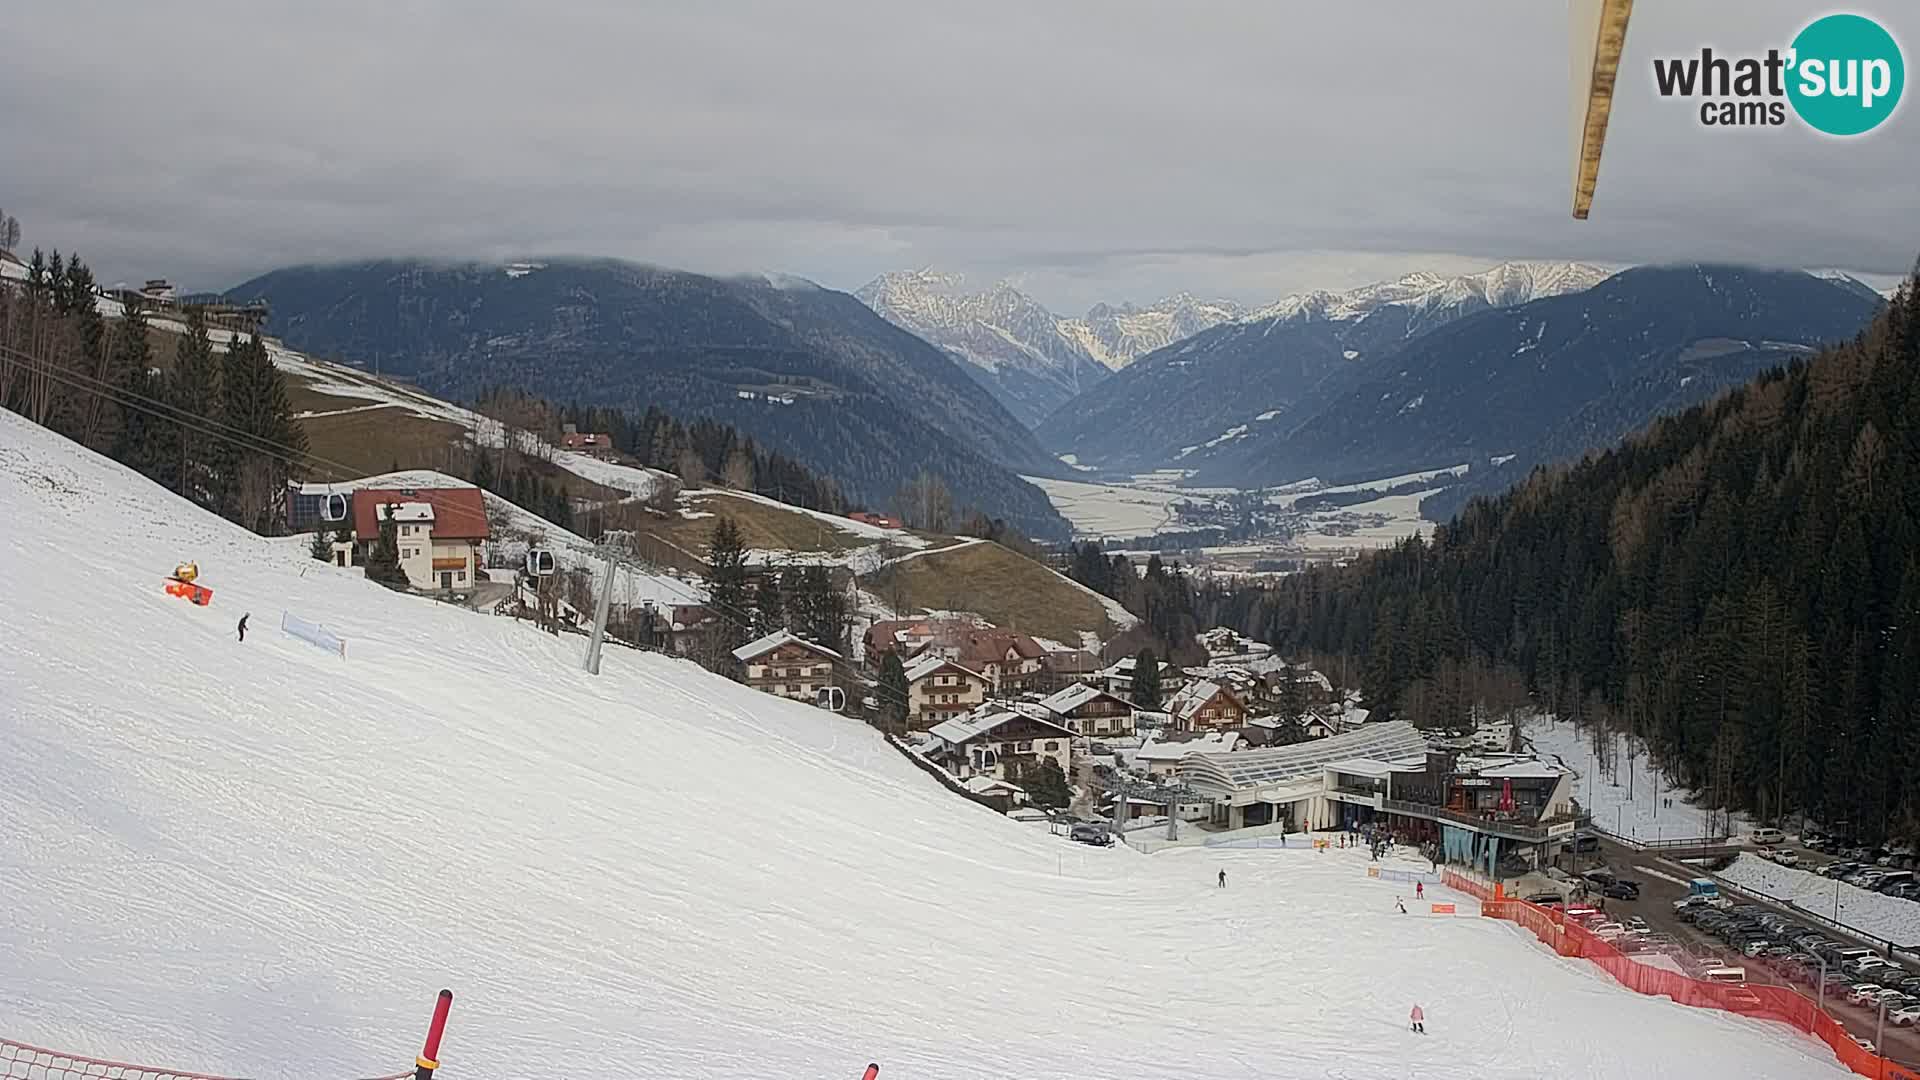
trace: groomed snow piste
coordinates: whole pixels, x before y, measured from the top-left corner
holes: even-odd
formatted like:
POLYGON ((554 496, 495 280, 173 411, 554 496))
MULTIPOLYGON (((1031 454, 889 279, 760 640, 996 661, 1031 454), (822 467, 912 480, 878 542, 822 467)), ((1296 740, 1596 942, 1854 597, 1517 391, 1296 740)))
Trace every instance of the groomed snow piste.
POLYGON ((877 1059, 886 1078, 1084 1077, 1415 1078, 1844 1077, 1826 1049, 1784 1028, 1638 997, 1493 920, 1395 914, 1396 886, 1367 881, 1353 852, 1084 849, 948 794, 857 723, 752 693, 680 662, 611 649, 598 678, 577 671, 581 640, 388 592, 191 508, 117 466, 0 412, 0 590, 0 1035, 73 1052, 238 1076, 340 1078, 408 1069, 437 989, 459 994, 441 1057, 445 1079, 542 1076, 840 1078, 877 1059), (160 577, 183 558, 197 559, 215 601, 202 609, 163 594, 160 577), (283 608, 347 638, 346 660, 279 633, 283 608), (1425 1006, 1428 1036, 1405 1030, 1412 1003, 1425 1006))

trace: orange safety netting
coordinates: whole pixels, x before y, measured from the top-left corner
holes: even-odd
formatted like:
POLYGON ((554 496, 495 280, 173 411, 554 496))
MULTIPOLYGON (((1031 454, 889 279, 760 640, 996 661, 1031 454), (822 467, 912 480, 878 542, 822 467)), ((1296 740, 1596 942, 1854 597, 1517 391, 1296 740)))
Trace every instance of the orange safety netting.
MULTIPOLYGON (((228 1078, 183 1070, 131 1064, 87 1057, 0 1039, 0 1078, 7 1080, 233 1080, 228 1078)), ((414 1076, 413 1069, 372 1079, 377 1080, 406 1080, 414 1076)))
POLYGON ((1856 1045, 1844 1025, 1796 990, 1782 986, 1729 984, 1697 979, 1637 962, 1577 922, 1565 920, 1563 912, 1504 897, 1501 891, 1472 876, 1445 870, 1442 880, 1447 886, 1481 899, 1482 915, 1519 924, 1563 956, 1585 959, 1610 974, 1617 982, 1641 994, 1669 997, 1678 1004, 1716 1009, 1793 1025, 1826 1043, 1841 1062, 1857 1074, 1887 1080, 1920 1080, 1919 1072, 1856 1045))

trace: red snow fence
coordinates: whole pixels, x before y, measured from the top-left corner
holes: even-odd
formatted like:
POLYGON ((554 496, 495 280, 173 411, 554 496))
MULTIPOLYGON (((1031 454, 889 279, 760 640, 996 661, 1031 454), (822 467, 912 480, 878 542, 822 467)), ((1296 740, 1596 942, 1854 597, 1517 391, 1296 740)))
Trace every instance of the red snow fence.
POLYGON ((1470 875, 1450 870, 1443 872, 1443 884, 1480 899, 1482 915, 1519 924, 1564 957, 1583 959, 1599 968, 1622 985, 1643 995, 1667 997, 1681 1005, 1715 1009, 1787 1024, 1804 1031, 1828 1045, 1840 1062, 1857 1074, 1882 1080, 1920 1080, 1920 1072, 1856 1045, 1846 1027, 1804 994, 1788 987, 1714 982, 1639 963, 1577 922, 1565 919, 1564 912, 1505 897, 1503 890, 1470 875))
MULTIPOLYGON (((44 1048, 0 1038, 0 1078, 7 1080, 236 1080, 231 1078, 177 1069, 124 1063, 44 1048)), ((439 1063, 435 1060, 453 996, 450 990, 442 990, 439 996, 424 1048, 411 1069, 369 1079, 374 1080, 430 1080, 439 1063)))

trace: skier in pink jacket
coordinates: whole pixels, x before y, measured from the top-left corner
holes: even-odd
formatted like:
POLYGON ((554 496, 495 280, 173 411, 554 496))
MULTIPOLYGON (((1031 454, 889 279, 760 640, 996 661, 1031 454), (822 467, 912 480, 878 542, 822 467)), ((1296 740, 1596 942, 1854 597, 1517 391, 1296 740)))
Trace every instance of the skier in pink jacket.
POLYGON ((1413 1005, 1410 1015, 1411 1031, 1418 1033, 1424 1033, 1424 1014, 1422 1009, 1417 1003, 1413 1005))

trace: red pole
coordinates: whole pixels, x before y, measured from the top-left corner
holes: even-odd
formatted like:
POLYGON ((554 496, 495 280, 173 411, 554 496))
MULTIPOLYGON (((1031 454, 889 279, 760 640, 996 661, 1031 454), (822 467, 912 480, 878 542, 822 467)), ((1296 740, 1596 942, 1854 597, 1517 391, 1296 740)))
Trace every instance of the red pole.
POLYGON ((416 1061, 416 1080, 431 1080, 434 1070, 438 1068, 437 1056, 453 998, 452 990, 443 989, 439 995, 423 1049, 416 1061))
POLYGON ((879 1065, 876 1063, 870 1063, 867 1067, 863 1076, 863 1080, 875 1080, 879 1072, 879 1065))

